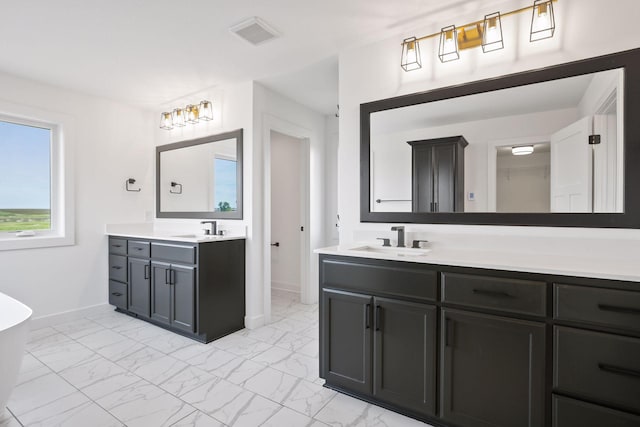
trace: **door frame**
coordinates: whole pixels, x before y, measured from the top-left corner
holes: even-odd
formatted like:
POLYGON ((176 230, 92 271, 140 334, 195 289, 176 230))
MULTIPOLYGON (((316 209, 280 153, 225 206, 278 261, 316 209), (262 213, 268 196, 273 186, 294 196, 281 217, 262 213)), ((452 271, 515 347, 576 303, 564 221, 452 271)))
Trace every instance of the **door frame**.
POLYGON ((487 142, 487 207, 486 212, 496 212, 497 206, 497 158, 498 148, 505 147, 511 147, 519 145, 530 145, 549 142, 549 136, 533 136, 529 137, 503 139, 487 142))
POLYGON ((263 234, 264 249, 263 254, 263 260, 264 316, 265 324, 271 322, 271 187, 271 132, 274 131, 301 140, 301 162, 300 166, 301 186, 301 202, 300 211, 301 225, 305 229, 301 232, 300 273, 300 297, 302 303, 312 303, 314 299, 312 292, 311 280, 310 276, 312 259, 311 254, 310 231, 310 169, 311 157, 310 143, 314 133, 310 130, 275 116, 265 114, 263 118, 263 154, 264 158, 263 179, 263 217, 264 221, 263 234))

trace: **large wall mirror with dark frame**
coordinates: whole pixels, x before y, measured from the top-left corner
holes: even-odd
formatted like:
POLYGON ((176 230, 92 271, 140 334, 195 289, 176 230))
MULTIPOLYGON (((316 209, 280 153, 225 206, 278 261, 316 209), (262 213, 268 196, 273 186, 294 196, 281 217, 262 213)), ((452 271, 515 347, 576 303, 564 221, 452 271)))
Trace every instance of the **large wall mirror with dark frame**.
POLYGON ((243 131, 239 130, 156 147, 156 213, 158 218, 196 218, 219 219, 242 219, 243 131))
POLYGON ((640 119, 640 48, 619 53, 471 83, 361 104, 361 221, 366 222, 382 222, 640 228, 640 119))

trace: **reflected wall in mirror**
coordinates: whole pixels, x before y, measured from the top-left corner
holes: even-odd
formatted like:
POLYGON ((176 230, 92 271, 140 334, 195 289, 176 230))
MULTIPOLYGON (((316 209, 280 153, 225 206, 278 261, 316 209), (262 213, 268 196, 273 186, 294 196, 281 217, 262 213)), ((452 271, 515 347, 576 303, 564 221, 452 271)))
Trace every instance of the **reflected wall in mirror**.
POLYGON ((633 184, 640 179, 640 119, 640 69, 640 49, 627 51, 516 74, 361 104, 361 155, 361 221, 366 222, 383 222, 640 228, 640 194, 633 184), (469 144, 441 155, 433 151, 428 155, 417 153, 415 143, 430 144, 453 138, 463 139, 469 144), (458 203, 437 204, 443 196, 458 203), (428 204, 416 199, 428 195, 428 204))
POLYGON ((624 71, 619 68, 600 72, 387 110, 371 114, 370 166, 371 204, 371 212, 622 212, 624 180, 622 129, 624 71), (440 141, 455 136, 468 142, 467 148, 456 150, 447 149, 440 141), (415 140, 438 149, 427 156, 416 150, 415 140), (600 144, 588 144, 591 134, 600 135, 600 144), (425 172, 425 162, 429 162, 429 173, 425 172), (457 205, 446 201, 460 200, 457 205), (430 203, 424 203, 426 192, 430 203))
POLYGON ((157 147, 156 164, 156 194, 157 216, 161 218, 213 218, 242 219, 242 129, 236 131, 157 147))

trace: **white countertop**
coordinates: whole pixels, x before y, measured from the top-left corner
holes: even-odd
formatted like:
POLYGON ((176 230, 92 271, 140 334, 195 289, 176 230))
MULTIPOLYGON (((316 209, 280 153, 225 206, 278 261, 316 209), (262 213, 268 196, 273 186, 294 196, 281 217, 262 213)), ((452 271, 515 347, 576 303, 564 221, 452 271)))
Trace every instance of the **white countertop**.
POLYGON ((193 233, 186 231, 182 231, 160 230, 154 229, 152 224, 140 224, 133 225, 129 224, 121 225, 106 225, 106 235, 131 238, 154 239, 158 240, 173 241, 191 243, 202 243, 220 241, 246 239, 246 236, 237 232, 233 233, 229 232, 223 236, 217 235, 216 236, 206 235, 202 232, 198 233, 193 233))
POLYGON ((344 246, 335 246, 317 249, 313 252, 320 254, 336 255, 419 263, 479 268, 569 276, 640 282, 640 264, 628 260, 606 259, 538 254, 515 253, 482 251, 473 251, 448 248, 429 250, 428 246, 422 250, 429 252, 415 256, 399 255, 391 253, 381 253, 353 250, 359 247, 367 246, 374 247, 381 243, 355 243, 344 246))

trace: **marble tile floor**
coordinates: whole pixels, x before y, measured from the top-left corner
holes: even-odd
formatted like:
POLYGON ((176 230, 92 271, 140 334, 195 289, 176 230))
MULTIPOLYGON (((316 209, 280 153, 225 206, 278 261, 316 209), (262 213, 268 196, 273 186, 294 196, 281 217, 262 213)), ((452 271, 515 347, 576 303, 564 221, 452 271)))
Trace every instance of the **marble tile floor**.
POLYGON ((290 296, 275 295, 272 302, 273 323, 255 330, 242 330, 205 345, 172 333, 147 323, 113 311, 112 307, 106 307, 80 320, 33 330, 27 347, 18 383, 4 412, 0 411, 0 427, 37 426, 107 427, 116 426, 147 427, 174 426, 221 427, 266 427, 427 426, 420 422, 322 387, 324 381, 318 378, 318 305, 302 305, 290 296))

